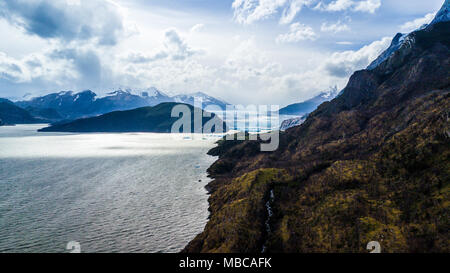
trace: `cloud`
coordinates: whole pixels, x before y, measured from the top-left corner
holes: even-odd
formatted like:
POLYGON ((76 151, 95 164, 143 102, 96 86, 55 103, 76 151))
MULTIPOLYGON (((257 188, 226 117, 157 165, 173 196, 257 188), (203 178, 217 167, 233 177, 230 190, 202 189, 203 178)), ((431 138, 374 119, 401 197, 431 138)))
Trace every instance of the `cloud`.
POLYGON ((308 6, 314 1, 310 0, 291 0, 289 4, 283 11, 280 21, 281 24, 288 24, 292 22, 295 17, 301 10, 303 6, 308 6))
POLYGON ((393 38, 385 37, 378 41, 376 41, 356 51, 351 51, 337 52, 332 54, 325 62, 323 68, 330 76, 341 77, 347 77, 351 75, 354 71, 366 68, 369 64, 379 56, 384 50, 388 48, 393 38))
POLYGON ((277 44, 278 43, 290 43, 302 41, 306 40, 310 40, 312 41, 317 39, 317 35, 316 34, 312 28, 306 25, 298 23, 295 23, 290 25, 290 30, 288 33, 279 35, 276 39, 277 44))
POLYGON ((0 52, 0 78, 3 79, 18 83, 21 82, 26 81, 29 76, 29 73, 25 74, 24 72, 25 68, 23 63, 16 60, 10 57, 5 53, 4 52, 0 52))
POLYGON ((295 18, 297 14, 301 11, 303 7, 309 7, 318 10, 333 12, 346 11, 373 13, 381 6, 381 0, 364 0, 360 1, 352 0, 336 0, 327 4, 322 1, 318 2, 318 0, 234 0, 232 4, 232 8, 234 11, 234 20, 241 24, 251 24, 258 21, 266 19, 280 12, 281 10, 281 17, 278 22, 281 24, 290 24, 295 18))
POLYGON ((108 69, 102 65, 102 62, 96 51, 92 49, 80 49, 70 48, 68 49, 59 49, 52 52, 49 56, 55 60, 64 60, 68 61, 71 65, 73 70, 77 72, 76 78, 78 82, 82 84, 85 88, 91 88, 96 87, 105 80, 104 77, 106 76, 108 69))
POLYGON ((146 65, 118 66, 124 69, 118 73, 124 76, 122 81, 125 86, 128 81, 134 86, 138 83, 143 86, 156 86, 163 90, 168 90, 173 93, 183 93, 203 90, 213 96, 221 97, 226 100, 236 104, 260 103, 285 105, 286 101, 294 102, 311 97, 316 93, 325 90, 330 86, 340 82, 331 77, 323 77, 323 72, 314 68, 319 67, 318 63, 304 65, 306 72, 298 71, 294 73, 285 70, 276 57, 272 56, 271 52, 263 50, 255 37, 250 39, 237 40, 235 45, 227 55, 224 61, 213 65, 200 62, 197 58, 189 58, 175 62, 168 58, 146 65))
POLYGON ((349 31, 350 29, 348 25, 339 21, 333 24, 326 23, 326 22, 322 24, 321 29, 322 32, 331 32, 336 33, 345 31, 349 31))
POLYGON ((336 44, 341 45, 352 45, 353 43, 354 42, 346 41, 338 41, 340 42, 336 42, 336 44))
POLYGON ((254 38, 252 38, 243 41, 230 53, 225 62, 224 69, 231 73, 235 77, 245 80, 252 78, 256 78, 260 77, 264 75, 272 75, 279 71, 279 64, 271 61, 265 52, 259 49, 256 45, 254 38))
POLYGON ((122 60, 136 64, 144 64, 152 62, 159 61, 167 59, 178 61, 184 60, 192 56, 204 53, 203 50, 199 50, 193 49, 189 46, 187 44, 174 27, 165 31, 161 49, 151 53, 131 52, 122 60))
POLYGON ((322 1, 317 4, 314 9, 319 10, 333 12, 345 11, 347 10, 355 12, 359 12, 374 13, 381 5, 381 0, 365 0, 361 1, 349 0, 336 0, 328 4, 326 4, 322 1))
POLYGON ((256 21, 267 18, 272 15, 278 12, 278 9, 285 5, 287 2, 287 0, 235 0, 232 4, 232 8, 234 9, 234 18, 236 22, 243 24, 250 24, 256 21))
MULTIPOLYGON (((332 2, 323 8, 324 10, 331 11, 341 11, 346 10, 353 6, 354 4, 355 3, 351 0, 337 0, 333 2, 332 2)), ((322 4, 322 3, 323 2, 319 3, 322 4)))
POLYGON ((163 51, 161 51, 151 55, 147 55, 140 52, 133 52, 129 53, 127 57, 123 59, 125 60, 135 64, 141 64, 148 63, 168 58, 169 57, 167 53, 163 51))
POLYGON ((429 13, 424 16, 425 17, 418 18, 414 20, 407 22, 400 26, 401 31, 409 33, 409 32, 413 31, 426 24, 429 24, 434 18, 436 14, 437 13, 429 13))
POLYGON ((170 58, 174 60, 183 60, 187 58, 196 54, 201 53, 201 50, 194 50, 189 47, 179 34, 176 29, 172 28, 165 32, 165 38, 164 43, 165 51, 170 58))
POLYGON ((193 26, 190 30, 191 33, 194 33, 199 32, 205 27, 204 24, 197 24, 193 26))
POLYGON ((234 18, 236 22, 243 24, 250 24, 260 20, 266 19, 282 10, 282 12, 280 20, 280 24, 288 24, 292 22, 295 17, 301 10, 303 6, 308 6, 317 0, 234 0, 232 7, 234 11, 234 18))
POLYGON ((375 13, 375 12, 381 5, 381 0, 367 0, 365 1, 361 1, 356 3, 354 9, 354 11, 357 11, 371 13, 375 13))
POLYGON ((17 0, 3 0, 0 4, 0 16, 6 19, 11 23, 24 29, 27 33, 38 36, 45 39, 57 39, 64 42, 95 40, 95 42, 101 45, 115 45, 118 41, 119 37, 123 34, 124 29, 121 15, 117 7, 109 1, 99 0, 63 0, 59 1, 47 0, 37 0, 33 1, 17 0))
POLYGON ((70 81, 74 81, 77 78, 76 71, 72 69, 72 65, 70 62, 63 60, 53 60, 53 58, 46 54, 39 53, 26 55, 22 58, 14 58, 8 55, 4 52, 0 52, 0 81, 2 85, 7 84, 7 86, 17 86, 31 84, 39 82, 41 84, 45 82, 54 86, 70 81))

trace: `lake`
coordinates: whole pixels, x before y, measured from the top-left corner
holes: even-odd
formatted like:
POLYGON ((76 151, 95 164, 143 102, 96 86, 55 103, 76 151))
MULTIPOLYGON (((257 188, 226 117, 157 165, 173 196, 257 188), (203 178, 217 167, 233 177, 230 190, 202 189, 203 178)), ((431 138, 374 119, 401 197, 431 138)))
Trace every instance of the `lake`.
POLYGON ((141 133, 113 134, 87 134, 37 133, 36 130, 46 125, 19 125, 12 127, 0 127, 0 252, 68 252, 65 247, 69 241, 80 242, 82 252, 178 252, 204 228, 208 217, 208 196, 204 186, 210 181, 206 175, 206 170, 216 159, 205 154, 215 145, 216 137, 191 139, 183 135, 141 133))

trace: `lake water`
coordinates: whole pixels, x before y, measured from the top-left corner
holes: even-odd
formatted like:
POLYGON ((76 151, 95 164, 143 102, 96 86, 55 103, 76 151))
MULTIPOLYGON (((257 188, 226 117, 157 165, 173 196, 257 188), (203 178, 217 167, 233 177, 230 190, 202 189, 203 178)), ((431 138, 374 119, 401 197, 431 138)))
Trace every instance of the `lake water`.
POLYGON ((0 127, 0 252, 68 252, 65 247, 69 241, 80 242, 82 252, 178 252, 204 228, 208 215, 207 191, 203 187, 210 181, 206 176, 206 170, 216 159, 205 154, 213 146, 217 138, 187 140, 184 135, 152 134, 86 134, 36 133, 43 125, 20 125, 13 127, 0 127))

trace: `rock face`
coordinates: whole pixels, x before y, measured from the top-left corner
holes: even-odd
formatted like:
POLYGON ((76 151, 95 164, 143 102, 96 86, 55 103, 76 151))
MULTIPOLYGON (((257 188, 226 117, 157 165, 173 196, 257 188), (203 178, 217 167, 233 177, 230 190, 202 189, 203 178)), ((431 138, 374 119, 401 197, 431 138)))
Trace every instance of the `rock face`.
POLYGON ((435 23, 450 21, 450 0, 445 0, 445 1, 442 7, 436 15, 434 19, 431 23, 430 25, 437 24, 435 23))
MULTIPOLYGON (((87 132, 147 132, 170 133, 174 122, 180 118, 175 117, 171 117, 171 114, 173 107, 180 104, 174 103, 163 103, 153 107, 145 107, 132 110, 111 112, 100 116, 76 120, 71 122, 52 125, 52 126, 38 130, 42 132, 74 132, 78 133, 87 132)), ((191 117, 190 122, 191 132, 194 132, 195 127, 193 115, 194 111, 194 107, 185 104, 191 110, 191 117)), ((203 118, 203 125, 216 116, 212 114, 211 118, 203 118)), ((222 128, 226 128, 224 123, 219 119, 222 123, 222 128)), ((203 110, 197 109, 199 111, 203 114, 203 110)))
POLYGON ((264 244, 267 252, 366 252, 367 242, 379 241, 383 252, 450 252, 449 222, 450 216, 450 138, 449 134, 450 98, 450 22, 440 22, 411 34, 409 42, 372 70, 363 70, 355 73, 339 97, 323 104, 300 126, 292 128, 281 134, 279 149, 272 153, 259 152, 259 143, 254 141, 221 141, 214 151, 220 158, 208 170, 215 180, 208 185, 211 216, 204 230, 185 248, 184 252, 260 252, 264 244), (265 207, 271 190, 275 194, 271 205, 273 214, 269 221, 271 233, 266 232, 267 213, 265 207))
MULTIPOLYGON (((380 56, 367 67, 368 71, 374 69, 380 64, 386 60, 394 54, 399 49, 404 46, 408 47, 411 42, 411 39, 410 34, 406 34, 398 33, 394 38, 389 48, 383 52, 380 56)), ((419 31, 431 26, 440 22, 445 22, 450 21, 450 0, 445 0, 444 4, 433 20, 429 25, 425 25, 416 30, 419 31)))
POLYGON ((305 120, 307 118, 303 116, 301 117, 299 117, 290 119, 283 121, 280 127, 280 130, 283 131, 284 131, 290 128, 301 125, 305 120))
POLYGON ((386 60, 400 48, 403 44, 407 35, 406 34, 398 33, 393 39, 389 48, 385 50, 382 54, 367 67, 368 70, 372 70, 374 69, 380 64, 386 60))

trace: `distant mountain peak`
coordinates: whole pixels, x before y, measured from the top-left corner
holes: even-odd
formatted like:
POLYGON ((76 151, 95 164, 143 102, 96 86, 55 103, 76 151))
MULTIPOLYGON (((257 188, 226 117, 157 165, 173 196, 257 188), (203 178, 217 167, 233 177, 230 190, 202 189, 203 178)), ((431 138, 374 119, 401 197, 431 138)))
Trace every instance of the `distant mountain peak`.
POLYGON ((330 87, 330 90, 325 92, 322 92, 319 96, 325 99, 332 99, 337 96, 338 92, 338 89, 336 84, 334 87, 330 87))
POLYGON ((204 97, 210 97, 210 96, 200 91, 198 91, 196 92, 189 95, 195 96, 204 97))
POLYGON ((376 59, 367 67, 368 70, 372 70, 379 66, 380 64, 386 60, 391 56, 402 46, 408 34, 397 33, 393 39, 388 49, 387 49, 376 59))
POLYGON ((131 93, 132 92, 128 89, 126 90, 119 89, 108 93, 107 92, 107 96, 115 96, 126 95, 130 95, 131 93))
POLYGON ((408 34, 398 33, 393 39, 391 44, 389 48, 385 50, 382 54, 367 67, 368 70, 373 70, 390 57, 403 46, 409 43, 411 39, 410 40, 410 35, 415 32, 425 29, 437 23, 442 22, 450 21, 450 0, 445 0, 443 5, 433 20, 430 24, 425 24, 416 30, 408 34))
POLYGON ((327 101, 330 101, 335 98, 339 94, 337 86, 330 87, 329 91, 322 92, 314 97, 299 103, 295 103, 287 106, 279 110, 279 115, 299 116, 303 116, 313 111, 321 104, 327 101))
POLYGON ((197 98, 201 98, 202 102, 205 107, 209 105, 215 105, 225 109, 228 104, 228 103, 220 99, 211 96, 203 92, 198 91, 198 92, 186 94, 181 94, 173 97, 174 101, 176 102, 189 104, 194 105, 196 97, 197 98))
POLYGON ((61 91, 57 94, 60 96, 71 96, 73 95, 73 91, 61 91))
POLYGON ((450 0, 445 0, 444 4, 443 5, 436 15, 434 19, 430 24, 431 25, 435 24, 439 22, 443 22, 450 21, 450 0))
POLYGON ((142 97, 161 97, 159 96, 165 97, 169 97, 169 96, 155 87, 150 87, 140 92, 142 97))

